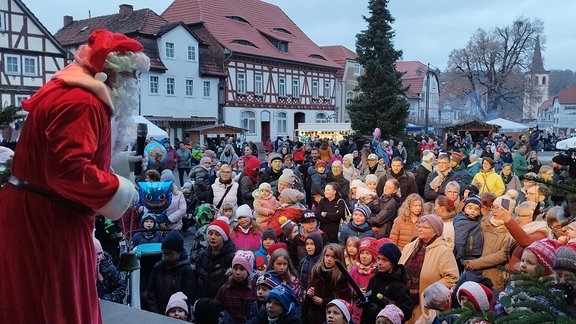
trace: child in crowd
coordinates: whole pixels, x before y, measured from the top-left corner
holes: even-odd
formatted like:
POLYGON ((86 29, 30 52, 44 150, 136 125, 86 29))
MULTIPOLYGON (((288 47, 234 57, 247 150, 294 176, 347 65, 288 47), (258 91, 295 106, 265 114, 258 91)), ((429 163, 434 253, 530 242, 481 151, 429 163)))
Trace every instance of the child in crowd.
POLYGON ((483 247, 483 236, 480 222, 481 218, 481 201, 479 196, 470 196, 465 200, 463 210, 453 220, 455 236, 455 256, 461 272, 463 271, 465 261, 475 259, 481 256, 483 247))
POLYGON ((278 201, 272 194, 272 190, 270 184, 266 183, 262 183, 253 193, 254 201, 254 215, 255 215, 257 224, 264 230, 269 227, 269 222, 273 216, 278 205, 278 201))
MULTIPOLYGON (((378 241, 372 237, 368 237, 360 240, 359 247, 359 252, 356 259, 356 265, 350 271, 350 275, 359 286, 363 293, 366 293, 366 289, 371 278, 375 275, 376 271, 375 267, 378 247, 378 241)), ((362 309, 355 306, 353 306, 353 316, 352 316, 354 323, 360 323, 362 313, 362 309)), ((360 296, 355 296, 355 302, 360 296)))
POLYGON ((557 239, 561 243, 571 245, 576 245, 576 221, 574 221, 565 226, 565 232, 566 236, 562 236, 557 239))
POLYGON ((277 237, 276 233, 273 229, 269 228, 262 233, 261 241, 261 245, 258 251, 254 254, 255 258, 256 270, 263 271, 265 266, 268 264, 268 260, 269 250, 270 246, 277 242, 277 237))
POLYGON ((179 291, 173 294, 170 298, 168 303, 166 307, 165 315, 172 318, 178 319, 183 321, 187 321, 188 319, 189 308, 187 302, 187 298, 185 294, 179 291))
POLYGON ((229 324, 234 323, 234 319, 231 316, 218 301, 212 298, 202 297, 197 300, 193 305, 192 309, 193 319, 193 323, 198 324, 229 324))
POLYGON ((380 210, 380 204, 379 200, 375 191, 368 188, 364 185, 357 187, 357 194, 358 200, 357 205, 364 205, 369 207, 372 214, 377 214, 380 210))
POLYGON ((280 222, 281 226, 282 233, 278 239, 279 242, 283 242, 287 244, 287 246, 289 246, 294 243, 293 242, 294 237, 299 233, 299 229, 298 225, 294 222, 283 216, 282 215, 279 219, 279 224, 280 222))
POLYGON ((554 270, 557 284, 555 287, 563 291, 566 298, 566 301, 571 311, 572 316, 576 315, 576 306, 575 302, 576 296, 576 251, 574 246, 561 246, 556 251, 556 256, 554 260, 554 270))
POLYGON ((363 182, 359 179, 355 179, 350 183, 350 187, 348 195, 349 203, 349 209, 354 209, 358 202, 358 195, 357 188, 361 186, 365 186, 363 182))
POLYGON ((348 301, 340 299, 334 299, 327 304, 326 313, 326 323, 333 324, 339 324, 360 323, 358 322, 351 322, 351 315, 350 310, 351 306, 348 301))
POLYGON ((378 314, 376 320, 376 324, 400 324, 404 323, 404 315, 400 309, 396 305, 392 304, 387 304, 378 314))
POLYGON ((254 262, 254 254, 250 251, 237 250, 232 262, 232 268, 227 272, 228 278, 228 282, 220 288, 215 297, 229 313, 237 323, 243 323, 247 321, 247 316, 256 297, 256 292, 255 288, 252 284, 251 275, 254 262))
POLYGON ((313 268, 311 274, 310 285, 306 292, 306 296, 307 310, 306 314, 308 323, 320 323, 325 319, 326 313, 326 307, 328 302, 336 298, 347 300, 352 300, 352 292, 349 283, 344 279, 342 274, 336 266, 336 259, 344 265, 344 253, 342 247, 334 242, 324 247, 321 259, 313 268))
POLYGON ((234 243, 238 250, 249 250, 253 252, 258 251, 261 244, 262 231, 257 223, 255 222, 252 210, 246 203, 237 208, 235 215, 233 224, 230 233, 230 238, 234 243))
POLYGON ((266 299, 266 307, 260 311, 252 321, 247 322, 247 324, 267 324, 271 323, 280 324, 299 324, 303 322, 295 304, 295 297, 293 289, 289 286, 284 284, 280 284, 271 290, 266 299))
POLYGON ((339 235, 340 244, 344 244, 350 236, 355 236, 360 238, 369 237, 374 237, 374 233, 370 225, 367 220, 371 213, 369 207, 364 205, 358 205, 353 209, 352 216, 352 220, 346 224, 344 224, 341 228, 339 235))
POLYGON ((394 244, 389 242, 384 244, 378 249, 377 260, 377 272, 370 280, 366 289, 370 294, 367 302, 362 311, 362 323, 374 323, 378 313, 382 309, 387 305, 393 303, 401 310, 404 316, 404 320, 408 320, 412 317, 413 305, 406 283, 406 276, 404 266, 398 263, 401 253, 398 247, 394 244))
POLYGON ((133 248, 141 244, 148 243, 162 243, 162 236, 160 232, 156 231, 156 224, 154 214, 146 213, 141 220, 142 226, 145 231, 143 232, 136 232, 132 238, 132 242, 133 248))
POLYGON ((326 164, 323 160, 318 160, 315 164, 315 168, 309 171, 311 171, 308 176, 310 177, 311 185, 311 193, 314 203, 317 204, 324 195, 324 189, 327 183, 326 164))
POLYGON ((417 226, 419 218, 424 215, 423 212, 423 208, 424 200, 417 194, 410 194, 405 200, 399 208, 398 215, 393 223, 390 235, 391 242, 397 245, 401 250, 407 244, 411 242, 417 235, 417 226))
POLYGON ((302 211, 299 233, 295 236, 293 240, 295 244, 289 245, 289 252, 291 259, 292 257, 293 264, 299 264, 300 260, 304 257, 308 255, 307 253, 305 241, 308 235, 315 232, 321 235, 322 239, 323 245, 327 245, 329 242, 328 238, 324 232, 318 228, 318 224, 315 212, 309 209, 307 209, 302 211))
POLYGON ((228 203, 224 203, 221 207, 217 215, 217 218, 222 217, 222 219, 226 221, 229 225, 233 222, 234 216, 234 206, 228 203))
MULTIPOLYGON (((439 282, 435 282, 426 288, 423 293, 423 302, 425 307, 431 310, 435 310, 439 312, 447 311, 451 309, 451 291, 443 284, 439 282)), ((443 323, 436 313, 433 317, 428 317, 429 323, 443 323)))
POLYGON ((315 264, 319 261, 324 244, 321 236, 318 232, 314 232, 307 235, 305 241, 306 253, 308 254, 300 259, 298 267, 298 272, 300 275, 300 282, 301 288, 304 292, 307 289, 311 271, 315 264))
POLYGON ((395 218, 397 217, 397 212, 400 205, 400 197, 398 196, 399 182, 395 178, 386 181, 383 189, 383 193, 379 200, 380 200, 380 211, 376 214, 372 214, 368 220, 374 231, 376 239, 383 238, 388 238, 395 218))
MULTIPOLYGON (((443 222, 443 235, 447 244, 449 248, 454 249, 455 241, 454 225, 453 222, 456 215, 457 215, 456 208, 453 204, 450 203, 450 199, 443 195, 441 195, 436 198, 433 213, 441 218, 443 222)), ((424 215, 430 215, 425 213, 424 213, 424 215)))
POLYGON ((434 202, 425 202, 423 205, 422 210, 422 214, 425 215, 434 214, 435 204, 434 202))
POLYGON ((359 246, 360 238, 356 236, 349 236, 344 243, 345 248, 344 249, 344 253, 345 265, 348 271, 349 271, 356 265, 356 261, 358 254, 358 250, 359 246))
POLYGON ((148 279, 146 297, 148 305, 150 311, 161 314, 165 310, 171 295, 181 290, 191 300, 195 300, 196 284, 196 276, 191 266, 187 255, 184 249, 184 241, 182 235, 176 230, 171 230, 165 237, 161 245, 162 253, 162 259, 155 264, 152 269, 148 279))
POLYGON ((465 281, 459 288, 457 292, 457 298, 460 305, 463 308, 467 307, 466 305, 472 306, 474 311, 478 313, 486 312, 494 310, 494 299, 493 294, 491 289, 482 284, 471 281, 465 281))
POLYGON ((365 184, 368 189, 374 192, 376 192, 376 190, 378 179, 376 175, 372 174, 367 174, 364 181, 365 184))
POLYGON ((289 255, 287 251, 283 246, 273 250, 272 254, 270 255, 270 259, 266 268, 266 271, 272 271, 276 274, 279 283, 289 285, 293 289, 295 296, 295 300, 299 305, 302 303, 303 299, 300 281, 298 278, 298 274, 295 268, 290 259, 289 255))
POLYGON ((267 296, 268 296, 270 291, 278 285, 278 278, 274 272, 266 272, 258 277, 256 281, 256 300, 253 302, 247 319, 249 321, 257 316, 258 312, 265 308, 267 296))
POLYGON ((113 262, 112 257, 108 252, 104 251, 99 240, 93 237, 94 247, 97 257, 97 279, 96 283, 98 295, 99 298, 105 300, 121 304, 123 303, 126 292, 126 284, 113 262))

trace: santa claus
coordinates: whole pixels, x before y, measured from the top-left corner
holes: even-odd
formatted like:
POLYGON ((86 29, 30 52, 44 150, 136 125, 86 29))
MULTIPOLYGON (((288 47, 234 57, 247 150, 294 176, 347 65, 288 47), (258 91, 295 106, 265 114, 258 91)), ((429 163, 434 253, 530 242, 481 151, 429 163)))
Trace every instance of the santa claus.
MULTIPOLYGON (((23 102, 23 108, 30 113, 21 134, 12 165, 12 177, 0 192, 0 245, 3 249, 0 258, 0 323, 101 323, 101 318, 95 281, 97 274, 92 234, 96 213, 113 220, 119 219, 137 198, 134 184, 123 175, 110 173, 113 151, 122 151, 125 146, 124 130, 133 107, 137 106, 136 74, 148 70, 149 62, 140 43, 123 35, 99 29, 90 35, 87 44, 81 46, 75 55, 75 61, 59 72, 31 98, 23 102)), ((126 154, 117 154, 115 160, 119 163, 115 170, 126 170, 129 158, 126 154)))

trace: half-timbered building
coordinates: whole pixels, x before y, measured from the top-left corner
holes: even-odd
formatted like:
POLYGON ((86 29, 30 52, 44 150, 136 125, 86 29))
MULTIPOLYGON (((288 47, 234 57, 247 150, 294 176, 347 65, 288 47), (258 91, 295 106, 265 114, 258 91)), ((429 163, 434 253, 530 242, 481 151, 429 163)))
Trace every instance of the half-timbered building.
POLYGON ((222 97, 221 108, 225 123, 246 129, 246 140, 264 143, 268 137, 290 136, 299 123, 325 121, 327 116, 334 114, 335 102, 336 73, 340 67, 309 39, 279 7, 259 0, 175 0, 161 16, 171 22, 181 21, 211 45, 209 47, 215 59, 223 66, 229 78, 220 87, 222 97))
POLYGON ((54 73, 66 65, 67 55, 66 51, 21 0, 0 0, 0 104, 4 107, 11 105, 20 106, 21 101, 29 97, 45 83, 50 80, 54 73))

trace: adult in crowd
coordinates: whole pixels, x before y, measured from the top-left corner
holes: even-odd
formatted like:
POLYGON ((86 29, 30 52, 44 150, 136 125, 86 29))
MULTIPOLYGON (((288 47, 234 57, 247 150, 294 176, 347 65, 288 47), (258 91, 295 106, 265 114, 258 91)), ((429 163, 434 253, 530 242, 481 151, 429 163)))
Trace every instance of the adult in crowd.
POLYGON ((211 222, 207 228, 208 247, 198 255, 197 260, 190 260, 196 265, 195 269, 198 282, 198 287, 202 287, 196 292, 197 297, 215 298, 218 291, 227 281, 226 271, 232 266, 232 261, 236 251, 236 247, 230 237, 230 228, 226 221, 218 219, 211 222))
POLYGON ((260 167, 260 160, 254 156, 246 160, 246 165, 239 177, 238 182, 239 187, 240 199, 239 204, 247 204, 250 208, 254 208, 254 201, 253 192, 257 189, 258 179, 258 174, 260 167))
POLYGON ((185 182, 184 179, 184 175, 189 175, 192 167, 191 163, 192 155, 191 151, 186 147, 184 142, 180 142, 178 150, 176 150, 177 160, 177 166, 179 177, 179 181, 180 186, 183 186, 185 182))
POLYGON ((435 161, 436 156, 435 156, 434 152, 425 150, 422 154, 422 160, 415 177, 416 184, 418 189, 418 193, 419 193, 421 197, 424 197, 424 189, 426 185, 426 181, 428 176, 432 172, 435 161))
POLYGON ((264 171, 260 173, 258 185, 265 182, 271 184, 279 179, 282 173, 283 168, 282 163, 283 165, 283 159, 281 153, 271 153, 269 156, 269 166, 264 171))
POLYGON ((494 170, 494 163, 492 159, 488 157, 482 158, 481 166, 481 170, 473 177, 472 184, 480 183, 479 191, 481 194, 489 192, 495 194, 497 197, 503 195, 505 191, 505 187, 504 183, 502 179, 494 170))
POLYGON ((399 263, 404 265, 406 271, 407 285, 410 291, 414 308, 411 323, 415 323, 422 315, 429 316, 428 311, 424 306, 423 297, 423 293, 426 288, 435 282, 439 282, 448 288, 457 282, 459 276, 457 264, 452 249, 446 245, 443 235, 443 222, 437 215, 425 215, 420 218, 418 228, 418 238, 404 247, 399 263))
POLYGON ((316 218, 320 224, 320 228, 327 236, 331 244, 332 243, 338 243, 338 234, 340 222, 345 219, 345 215, 347 208, 346 203, 339 194, 334 183, 328 183, 325 187, 324 196, 319 202, 316 208, 316 218))
POLYGON ((338 161, 334 161, 332 164, 331 171, 327 175, 326 179, 327 183, 332 183, 336 184, 336 187, 341 197, 346 200, 348 199, 348 194, 350 190, 350 183, 344 176, 342 172, 343 170, 343 166, 342 162, 338 161))
POLYGON ((220 156, 219 162, 220 161, 224 164, 228 164, 230 165, 238 159, 238 155, 236 153, 232 144, 226 144, 220 156))
POLYGON ((454 231, 453 220, 457 213, 455 204, 446 196, 443 195, 436 198, 434 206, 434 213, 441 218, 444 224, 443 233, 444 238, 445 242, 450 248, 454 248, 455 243, 454 242, 455 235, 454 231))
POLYGON ((401 158, 403 165, 406 165, 407 163, 407 151, 404 145, 403 141, 399 141, 399 142, 397 145, 397 149, 396 154, 401 158))
POLYGON ((386 171, 379 163, 379 158, 377 154, 372 153, 370 154, 369 154, 366 161, 367 161, 367 167, 360 171, 361 173, 360 177, 363 179, 369 174, 374 174, 377 178, 378 182, 380 178, 385 177, 386 171))
POLYGON ((0 192, 0 219, 5 225, 0 236, 0 244, 5 248, 0 259, 0 291, 0 323, 101 323, 101 316, 96 285, 97 267, 93 238, 96 212, 112 220, 118 220, 138 197, 133 181, 129 180, 129 153, 121 151, 127 146, 124 131, 130 128, 132 109, 137 103, 138 86, 135 74, 149 70, 149 60, 143 53, 143 46, 134 39, 104 30, 97 30, 90 35, 87 44, 81 45, 74 55, 75 61, 57 73, 29 99, 23 101, 22 106, 28 113, 26 124, 19 137, 19 145, 12 162, 12 177, 0 192), (27 242, 24 248, 14 248, 14 242, 27 242), (111 162, 117 174, 110 173, 111 162))
POLYGON ((460 181, 460 176, 451 169, 450 164, 450 155, 443 153, 438 156, 437 163, 437 171, 432 172, 428 175, 424 189, 424 196, 427 201, 431 201, 435 200, 439 196, 445 194, 445 187, 448 182, 453 181, 460 181))
POLYGON ((278 204, 279 203, 275 212, 267 225, 274 230, 279 237, 282 233, 280 218, 283 217, 295 223, 300 223, 302 215, 302 211, 307 208, 300 202, 304 202, 304 195, 299 191, 295 189, 284 189, 280 195, 278 200, 278 204))
POLYGON ((205 201, 207 198, 208 192, 210 188, 210 176, 211 166, 212 160, 208 157, 202 157, 200 160, 198 165, 191 171, 189 176, 190 180, 189 186, 191 187, 193 184, 193 189, 194 193, 200 201, 205 201))
POLYGON ((518 149, 514 155, 513 160, 513 170, 514 174, 521 178, 530 170, 528 163, 526 159, 525 155, 527 151, 527 146, 526 144, 522 144, 520 145, 519 145, 518 149))
POLYGON ((542 164, 540 160, 536 151, 533 150, 528 153, 527 158, 528 167, 529 171, 538 174, 541 166, 542 166, 542 164))
POLYGON ((169 141, 170 140, 165 140, 164 142, 164 146, 166 150, 166 159, 164 163, 164 168, 169 170, 174 171, 177 165, 177 156, 176 151, 172 146, 169 141))
POLYGON ((253 156, 254 156, 258 157, 254 154, 254 152, 251 146, 249 145, 245 145, 243 149, 244 154, 239 158, 241 158, 245 160, 246 163, 247 161, 247 160, 253 156))
POLYGON ((331 159, 333 155, 333 150, 331 146, 329 143, 327 138, 326 138, 324 139, 323 139, 319 148, 320 159, 329 164, 331 159))
POLYGON ((500 174, 500 175, 505 186, 506 190, 513 190, 520 191, 522 188, 522 184, 518 177, 514 174, 512 172, 512 166, 510 163, 506 163, 502 165, 502 170, 500 174))
POLYGON ((241 194, 238 183, 234 182, 231 177, 232 175, 232 169, 230 165, 226 164, 221 166, 220 170, 217 175, 217 178, 208 191, 206 202, 212 204, 218 211, 223 204, 231 204, 235 210, 238 206, 238 202, 242 200, 241 194))
POLYGON ((470 154, 469 158, 470 162, 467 166, 467 172, 470 178, 472 180, 481 169, 481 164, 479 156, 475 154, 470 154))
POLYGON ((462 162, 463 156, 461 153, 457 152, 452 152, 451 155, 450 165, 452 169, 456 174, 460 176, 460 182, 463 187, 467 186, 467 185, 471 184, 471 179, 472 179, 469 175, 466 168, 462 162))
POLYGON ((382 195, 385 182, 391 179, 396 179, 399 184, 399 189, 397 194, 400 199, 400 203, 403 203, 407 196, 413 193, 418 193, 418 189, 416 183, 414 175, 410 172, 404 169, 404 164, 400 157, 393 157, 391 163, 391 167, 386 172, 385 176, 379 179, 376 190, 377 195, 380 196, 382 195))

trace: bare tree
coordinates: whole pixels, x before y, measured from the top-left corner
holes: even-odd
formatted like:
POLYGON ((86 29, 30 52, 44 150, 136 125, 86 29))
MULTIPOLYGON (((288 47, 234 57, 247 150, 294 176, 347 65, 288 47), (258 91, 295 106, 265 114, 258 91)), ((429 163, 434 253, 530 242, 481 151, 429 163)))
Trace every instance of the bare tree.
POLYGON ((478 113, 484 118, 499 111, 507 111, 513 114, 515 109, 522 109, 522 98, 524 94, 524 73, 530 65, 533 52, 537 37, 542 41, 543 23, 538 17, 534 19, 519 17, 509 26, 497 27, 489 32, 479 28, 471 37, 465 48, 454 50, 450 53, 447 71, 454 78, 451 82, 465 83, 451 88, 458 89, 458 96, 467 95, 473 107, 477 108, 478 113))

